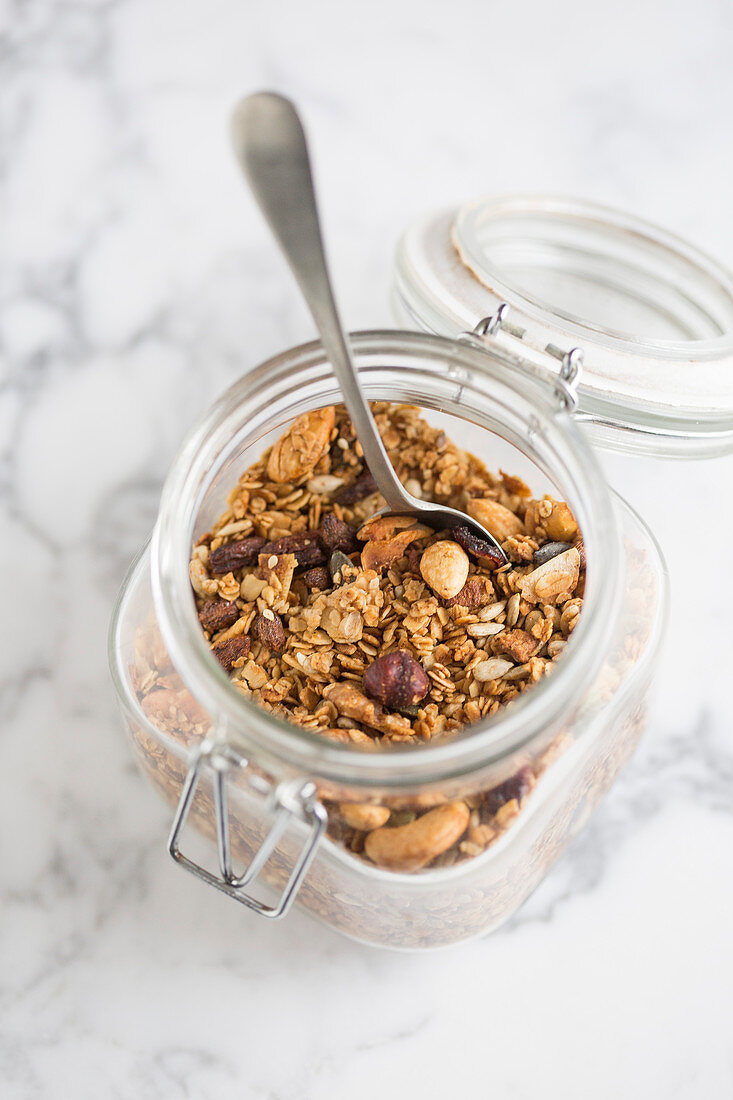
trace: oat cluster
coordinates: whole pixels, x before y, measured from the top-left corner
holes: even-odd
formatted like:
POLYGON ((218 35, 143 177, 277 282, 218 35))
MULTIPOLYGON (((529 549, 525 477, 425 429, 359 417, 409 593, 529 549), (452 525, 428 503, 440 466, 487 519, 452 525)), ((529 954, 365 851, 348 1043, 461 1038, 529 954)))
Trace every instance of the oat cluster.
POLYGON ((535 500, 524 481, 503 472, 496 476, 424 420, 416 407, 381 403, 373 406, 378 427, 397 474, 412 494, 467 511, 499 540, 510 562, 499 566, 488 542, 477 541, 468 528, 438 533, 405 516, 369 518, 384 504, 365 465, 349 417, 342 407, 328 407, 300 416, 268 451, 241 476, 229 495, 227 510, 194 549, 189 569, 201 622, 214 652, 238 691, 277 715, 326 737, 371 747, 384 743, 427 741, 447 735, 500 709, 545 675, 561 653, 581 611, 585 566, 582 541, 568 505, 549 496, 535 500))

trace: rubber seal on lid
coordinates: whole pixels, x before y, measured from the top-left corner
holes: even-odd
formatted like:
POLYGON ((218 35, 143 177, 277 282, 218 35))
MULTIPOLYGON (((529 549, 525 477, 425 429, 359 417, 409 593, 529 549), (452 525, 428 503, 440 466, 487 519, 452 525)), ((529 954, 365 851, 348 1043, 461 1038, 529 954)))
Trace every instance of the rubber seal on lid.
POLYGON ((596 441, 612 448, 665 455, 705 456, 733 451, 733 277, 703 253, 670 234, 636 218, 596 205, 575 200, 540 197, 481 198, 458 209, 417 222, 405 235, 398 248, 395 293, 396 310, 403 324, 451 336, 471 328, 505 302, 510 305, 512 321, 524 330, 523 345, 538 352, 550 345, 582 348, 586 364, 578 390, 579 415, 596 441))

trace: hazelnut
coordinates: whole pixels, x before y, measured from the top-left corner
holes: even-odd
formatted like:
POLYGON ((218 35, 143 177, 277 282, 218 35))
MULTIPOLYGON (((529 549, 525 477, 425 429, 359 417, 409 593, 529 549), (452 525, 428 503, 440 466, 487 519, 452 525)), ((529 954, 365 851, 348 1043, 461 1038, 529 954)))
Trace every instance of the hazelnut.
POLYGON ((421 701, 426 696, 430 686, 428 677, 418 662, 409 654, 402 650, 398 650, 377 658, 367 670, 363 679, 363 686, 368 695, 376 699, 388 708, 397 709, 411 706, 421 701))
POLYGON ((420 572, 424 580, 436 594, 444 599, 450 599, 458 594, 463 588, 468 577, 469 567, 469 560, 464 550, 455 542, 448 540, 442 540, 430 545, 424 552, 420 561, 420 572))

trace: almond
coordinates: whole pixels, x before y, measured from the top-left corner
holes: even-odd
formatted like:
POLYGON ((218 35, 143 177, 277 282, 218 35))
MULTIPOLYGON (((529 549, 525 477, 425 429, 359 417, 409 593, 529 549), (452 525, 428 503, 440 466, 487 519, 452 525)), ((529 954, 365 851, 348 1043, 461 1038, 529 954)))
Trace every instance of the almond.
POLYGON ((399 532, 409 528, 415 527, 418 523, 416 516, 412 515, 401 515, 388 513, 384 515, 378 515, 366 521, 357 532, 357 537, 360 541, 375 540, 388 540, 399 532))
POLYGON ((361 555, 361 564, 364 569, 372 569, 378 572, 400 559, 405 553, 408 546, 415 541, 432 533, 431 529, 422 525, 417 524, 406 529, 397 532, 393 537, 385 539, 370 539, 363 548, 361 555))
POLYGON ((270 453, 267 464, 267 475, 272 481, 282 484, 298 480, 312 471, 327 448, 335 422, 335 410, 333 406, 301 414, 275 444, 270 453))
POLYGON ((457 543, 450 540, 441 540, 432 544, 424 551, 420 561, 420 572, 424 580, 436 594, 444 599, 451 599, 460 593, 467 581, 469 569, 469 559, 465 552, 457 543))
POLYGON ((500 542, 516 535, 526 534, 525 524, 513 512, 497 502, 488 498, 473 498, 468 501, 467 510, 470 516, 476 520, 500 542))
POLYGON ((572 595, 578 583, 580 566, 580 555, 577 549, 574 547, 556 556, 524 577, 521 582, 521 596, 531 604, 541 603, 555 604, 560 596, 572 595))

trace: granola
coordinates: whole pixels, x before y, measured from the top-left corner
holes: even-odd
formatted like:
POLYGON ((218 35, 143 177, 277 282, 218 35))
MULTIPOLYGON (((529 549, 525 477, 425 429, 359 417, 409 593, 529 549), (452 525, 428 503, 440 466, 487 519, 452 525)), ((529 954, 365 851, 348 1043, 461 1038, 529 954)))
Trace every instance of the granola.
MULTIPOLYGON (((436 532, 409 516, 373 516, 385 504, 373 482, 346 411, 334 406, 302 415, 241 477, 230 493, 226 510, 193 550, 189 571, 203 631, 236 689, 262 707, 310 731, 371 749, 380 745, 439 740, 500 710, 546 675, 562 652, 582 610, 586 558, 580 534, 568 505, 549 496, 534 500, 528 486, 514 475, 490 473, 478 459, 460 449, 410 405, 374 404, 376 422, 398 476, 413 494, 461 509, 481 522, 501 544, 509 563, 498 562, 493 548, 466 528, 436 532)), ((510 825, 546 764, 541 758, 495 789, 438 806, 329 803, 329 833, 363 858, 391 870, 412 870, 446 865, 482 853, 510 825)), ((146 706, 156 709, 155 689, 146 706)))

